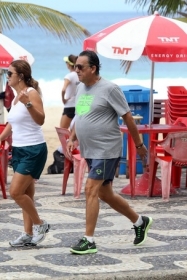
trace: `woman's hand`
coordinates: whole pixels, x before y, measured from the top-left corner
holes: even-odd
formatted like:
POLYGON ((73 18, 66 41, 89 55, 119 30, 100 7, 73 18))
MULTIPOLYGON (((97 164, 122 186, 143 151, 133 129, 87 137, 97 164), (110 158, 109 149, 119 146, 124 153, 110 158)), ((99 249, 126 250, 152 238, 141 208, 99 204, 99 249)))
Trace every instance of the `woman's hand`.
POLYGON ((18 100, 24 104, 28 103, 30 101, 29 98, 28 94, 27 93, 27 88, 23 90, 22 89, 18 96, 18 100))
POLYGON ((67 101, 71 99, 71 98, 64 99, 66 98, 62 97, 62 100, 63 104, 66 104, 67 101))

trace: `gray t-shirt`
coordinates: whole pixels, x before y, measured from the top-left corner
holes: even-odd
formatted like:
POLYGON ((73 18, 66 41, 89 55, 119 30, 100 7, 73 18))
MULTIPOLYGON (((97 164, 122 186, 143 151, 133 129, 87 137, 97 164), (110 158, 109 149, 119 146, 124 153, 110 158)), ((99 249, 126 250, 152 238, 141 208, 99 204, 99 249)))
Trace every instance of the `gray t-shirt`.
POLYGON ((122 153, 122 141, 120 129, 118 122, 118 117, 123 115, 130 111, 128 104, 124 95, 120 88, 115 84, 102 78, 92 86, 87 87, 82 83, 79 84, 77 88, 76 103, 76 115, 75 128, 80 147, 82 157, 93 159, 106 159, 119 157, 122 153))

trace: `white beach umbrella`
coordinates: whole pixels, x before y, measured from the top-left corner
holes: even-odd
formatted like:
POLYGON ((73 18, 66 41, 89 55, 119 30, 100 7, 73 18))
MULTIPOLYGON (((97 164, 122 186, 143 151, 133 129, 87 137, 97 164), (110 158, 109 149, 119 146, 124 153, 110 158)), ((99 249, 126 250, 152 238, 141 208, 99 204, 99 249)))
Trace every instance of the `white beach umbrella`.
POLYGON ((21 59, 25 60, 30 64, 32 64, 34 62, 34 58, 31 53, 30 53, 18 44, 6 36, 0 33, 0 68, 5 69, 7 69, 12 61, 14 60, 21 59))
MULTIPOLYGON (((10 63, 14 60, 20 59, 25 60, 31 65, 34 61, 34 58, 31 53, 30 53, 18 44, 6 36, 0 33, 0 92, 4 91, 3 90, 3 71, 9 67, 10 63)), ((4 123, 3 105, 3 101, 1 99, 0 104, 0 123, 4 123)))
POLYGON ((100 31, 84 40, 84 50, 93 50, 106 57, 113 59, 118 59, 126 61, 136 61, 143 55, 147 56, 152 61, 150 93, 149 124, 151 124, 152 120, 153 96, 154 63, 155 62, 187 62, 187 24, 183 22, 169 18, 161 16, 155 11, 155 14, 150 16, 146 16, 125 20, 112 25, 100 31))

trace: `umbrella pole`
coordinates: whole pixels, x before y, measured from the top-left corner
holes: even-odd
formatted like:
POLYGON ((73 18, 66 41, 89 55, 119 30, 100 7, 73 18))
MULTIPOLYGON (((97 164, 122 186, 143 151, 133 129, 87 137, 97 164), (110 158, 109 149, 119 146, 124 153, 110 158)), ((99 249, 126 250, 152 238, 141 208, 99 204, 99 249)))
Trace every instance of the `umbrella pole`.
POLYGON ((150 126, 153 120, 153 88, 154 72, 154 62, 152 62, 151 69, 151 81, 150 90, 150 94, 149 109, 149 124, 150 126))
MULTIPOLYGON (((4 104, 3 99, 0 99, 0 124, 4 124, 4 104)), ((3 90, 3 69, 0 69, 0 92, 4 91, 3 90)))
MULTIPOLYGON (((153 87, 154 71, 154 62, 152 62, 151 69, 151 78, 150 93, 149 109, 149 126, 150 126, 153 120, 153 87)), ((148 148, 147 161, 147 165, 149 165, 150 155, 150 142, 151 140, 149 136, 148 144, 148 148)))

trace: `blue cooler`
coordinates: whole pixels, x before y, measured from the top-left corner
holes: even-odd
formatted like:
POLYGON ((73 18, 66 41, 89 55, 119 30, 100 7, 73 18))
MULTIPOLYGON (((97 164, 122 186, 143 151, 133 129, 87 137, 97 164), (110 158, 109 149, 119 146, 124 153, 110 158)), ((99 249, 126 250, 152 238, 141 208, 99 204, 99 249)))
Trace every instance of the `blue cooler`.
MULTIPOLYGON (((127 85, 123 86, 120 86, 120 87, 124 94, 131 110, 131 112, 133 116, 137 116, 138 115, 144 117, 140 120, 139 124, 148 124, 149 122, 149 109, 150 93, 150 89, 148 88, 137 85, 127 85)), ((127 136, 128 135, 124 134, 123 139, 123 153, 122 157, 126 158, 127 154, 127 136)), ((136 170, 137 174, 141 174, 143 173, 143 169, 142 162, 138 161, 136 166, 136 170)), ((119 174, 126 174, 126 165, 124 160, 124 164, 120 163, 120 169, 119 174)), ((143 141, 146 147, 148 147, 149 139, 148 135, 144 134, 141 136, 143 137, 143 141)), ((119 120, 119 123, 122 124, 122 120, 119 120)))

